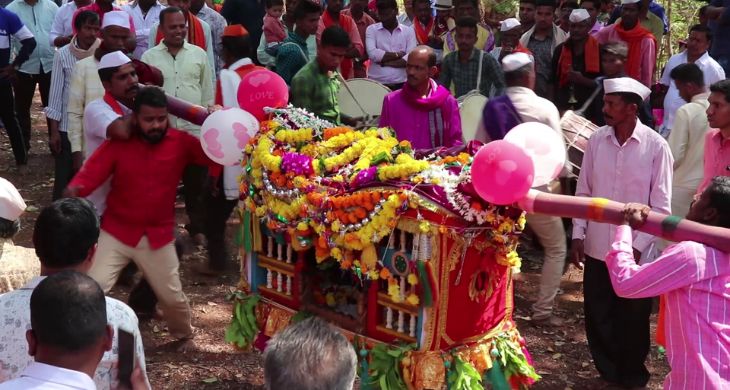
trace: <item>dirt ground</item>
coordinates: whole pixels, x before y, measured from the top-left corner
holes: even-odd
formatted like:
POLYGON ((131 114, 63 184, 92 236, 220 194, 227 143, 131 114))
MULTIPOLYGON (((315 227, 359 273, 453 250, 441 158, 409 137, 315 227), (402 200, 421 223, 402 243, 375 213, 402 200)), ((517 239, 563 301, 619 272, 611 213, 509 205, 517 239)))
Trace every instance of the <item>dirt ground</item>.
MULTIPOLYGON (((193 248, 181 261, 181 272, 184 289, 190 300, 193 312, 193 322, 196 327, 197 352, 176 353, 164 323, 154 320, 141 322, 140 327, 144 340, 147 369, 150 382, 154 389, 263 389, 263 373, 260 354, 255 352, 240 352, 223 342, 224 329, 229 322, 231 305, 224 298, 236 284, 238 277, 235 271, 218 278, 202 277, 192 271, 191 267, 206 260, 203 248, 193 248)), ((594 368, 586 343, 582 305, 582 272, 570 267, 563 279, 562 292, 558 298, 556 313, 567 322, 559 329, 533 327, 529 322, 530 306, 536 294, 540 270, 541 252, 527 244, 523 250, 523 272, 515 290, 515 319, 542 378, 533 389, 597 389, 603 387, 594 368)), ((22 229, 16 241, 19 245, 32 247, 31 237, 33 224, 40 208, 50 203, 53 183, 53 160, 48 149, 45 121, 37 98, 32 111, 34 128, 28 171, 21 175, 15 169, 10 146, 4 130, 0 136, 0 174, 17 186, 29 206, 28 211, 22 218, 22 229)), ((666 361, 654 345, 647 363, 652 376, 648 389, 661 389, 662 380, 669 370, 666 361)), ((127 289, 116 287, 111 295, 126 300, 127 289)), ((177 206, 180 228, 184 220, 182 204, 178 202, 177 206)), ((656 320, 655 314, 651 319, 654 328, 656 320)))

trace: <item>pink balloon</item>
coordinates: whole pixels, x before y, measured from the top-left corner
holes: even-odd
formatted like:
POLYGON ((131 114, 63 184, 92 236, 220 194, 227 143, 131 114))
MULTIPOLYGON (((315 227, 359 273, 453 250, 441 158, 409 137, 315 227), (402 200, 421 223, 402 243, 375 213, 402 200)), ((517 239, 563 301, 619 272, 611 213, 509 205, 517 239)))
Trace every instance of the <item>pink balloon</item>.
POLYGON ((505 135, 504 140, 519 147, 531 158, 534 168, 534 177, 532 186, 537 187, 545 185, 554 180, 562 170, 565 164, 566 153, 563 138, 555 131, 551 127, 539 122, 525 122, 513 128, 505 135))
POLYGON ((527 193, 532 185, 534 174, 533 164, 529 156, 519 147, 503 140, 497 140, 489 143, 480 148, 473 159, 471 173, 473 186, 481 198, 490 203, 500 205, 510 205, 523 198, 527 193))
POLYGON ((288 88, 285 82, 278 74, 266 69, 259 69, 251 72, 245 75, 242 79, 237 92, 237 98, 240 107, 254 115, 259 121, 266 120, 266 115, 264 111, 264 107, 277 108, 282 108, 287 105, 289 97, 288 88))
POLYGON ((253 115, 239 108, 230 107, 214 112, 208 116, 201 126, 200 141, 204 151, 210 159, 217 163, 225 166, 229 166, 239 164, 243 155, 243 151, 250 138, 255 136, 259 128, 259 122, 253 115))

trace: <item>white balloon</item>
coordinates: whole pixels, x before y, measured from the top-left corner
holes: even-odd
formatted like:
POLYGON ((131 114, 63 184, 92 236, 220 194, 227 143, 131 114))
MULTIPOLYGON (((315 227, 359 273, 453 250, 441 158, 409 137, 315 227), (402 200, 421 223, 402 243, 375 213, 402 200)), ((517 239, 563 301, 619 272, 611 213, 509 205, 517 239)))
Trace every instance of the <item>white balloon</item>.
POLYGON ((535 173, 532 187, 536 187, 548 184, 558 176, 564 167, 566 159, 566 151, 562 136, 549 126, 538 122, 526 122, 514 127, 504 136, 504 140, 522 148, 528 155, 532 159, 535 173))
POLYGON ((243 155, 243 151, 249 139, 257 134, 259 127, 259 122, 253 115, 246 111, 239 108, 225 108, 209 115, 206 119, 201 127, 200 139, 203 150, 209 158, 215 162, 225 166, 231 166, 240 163, 243 155))

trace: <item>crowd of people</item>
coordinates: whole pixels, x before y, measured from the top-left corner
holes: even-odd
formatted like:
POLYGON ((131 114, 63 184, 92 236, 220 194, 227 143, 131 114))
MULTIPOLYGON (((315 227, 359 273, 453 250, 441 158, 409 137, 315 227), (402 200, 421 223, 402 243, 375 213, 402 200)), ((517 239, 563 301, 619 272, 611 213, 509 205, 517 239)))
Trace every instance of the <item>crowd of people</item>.
MULTIPOLYGON (((72 0, 59 5, 52 0, 14 0, 0 9, 0 116, 21 175, 27 165, 32 136, 31 103, 38 87, 47 122, 49 147, 55 159, 53 204, 41 210, 34 229, 35 256, 11 244, 25 203, 10 182, 0 181, 0 230, 4 258, 11 252, 37 266, 23 270, 34 279, 0 277, 0 288, 17 290, 0 296, 4 327, 0 332, 0 381, 17 378, 0 388, 23 388, 34 381, 62 380, 81 388, 110 388, 116 380, 119 329, 133 334, 138 362, 129 380, 133 388, 147 388, 137 312, 163 316, 182 350, 195 346, 189 303, 180 280, 174 208, 179 182, 183 182, 188 240, 208 247, 209 262, 196 270, 205 275, 219 275, 231 265, 224 238, 226 223, 237 203, 240 168, 216 165, 202 152, 197 125, 168 114, 166 94, 212 110, 238 105, 236 95, 241 78, 255 69, 270 68, 290 86, 290 102, 336 124, 358 125, 368 118, 346 116, 340 111, 339 92, 351 78, 367 78, 389 88, 378 121, 419 150, 465 144, 459 107, 464 98, 476 94, 489 98, 475 139, 485 143, 503 138, 516 124, 539 121, 561 134, 561 113, 575 109, 598 128, 587 142, 574 194, 626 202, 625 224, 638 229, 651 210, 714 226, 730 228, 730 142, 730 82, 724 79, 730 68, 730 0, 713 0, 702 9, 678 53, 660 71, 656 65, 661 41, 670 28, 663 8, 652 0, 584 1, 520 0, 518 14, 496 18, 475 0, 405 0, 402 14, 396 0, 329 0, 322 4, 308 0, 226 0, 220 10, 204 0, 137 0, 119 7, 109 0, 72 0), (142 308, 104 297, 132 262, 145 277, 137 287, 158 304, 142 308), (63 330, 48 326, 67 317, 63 330)), ((584 270, 585 321, 588 344, 598 373, 611 387, 644 387, 651 376, 644 364, 650 347, 649 322, 653 297, 663 293, 662 314, 671 369, 666 387, 719 388, 730 386, 730 337, 723 307, 730 301, 728 255, 697 243, 670 244, 629 228, 576 219, 568 235, 560 218, 529 213, 526 221, 544 249, 544 264, 531 320, 537 325, 560 327, 563 321, 552 312, 567 258, 584 270)), ((346 388, 354 377, 356 357, 333 330, 313 319, 274 338, 265 356, 268 385, 276 390, 309 381, 280 366, 294 354, 303 354, 301 372, 314 372, 309 354, 331 347, 332 371, 318 373, 336 388, 346 388)))

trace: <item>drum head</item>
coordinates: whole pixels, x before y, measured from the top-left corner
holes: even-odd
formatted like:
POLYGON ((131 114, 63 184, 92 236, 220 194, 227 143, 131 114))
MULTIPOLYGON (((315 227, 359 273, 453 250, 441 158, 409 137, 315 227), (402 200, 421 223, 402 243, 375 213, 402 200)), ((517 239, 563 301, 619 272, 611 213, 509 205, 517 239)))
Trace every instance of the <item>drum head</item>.
POLYGON ((478 94, 474 94, 465 97, 460 107, 460 113, 462 128, 462 132, 465 143, 476 139, 482 141, 486 141, 486 134, 481 135, 477 134, 481 124, 484 106, 485 106, 488 100, 485 96, 478 94))
POLYGON ((355 78, 346 81, 347 86, 341 85, 338 95, 338 102, 341 113, 350 117, 356 118, 365 116, 364 110, 369 116, 380 116, 384 97, 392 90, 377 82, 369 79, 355 78))

